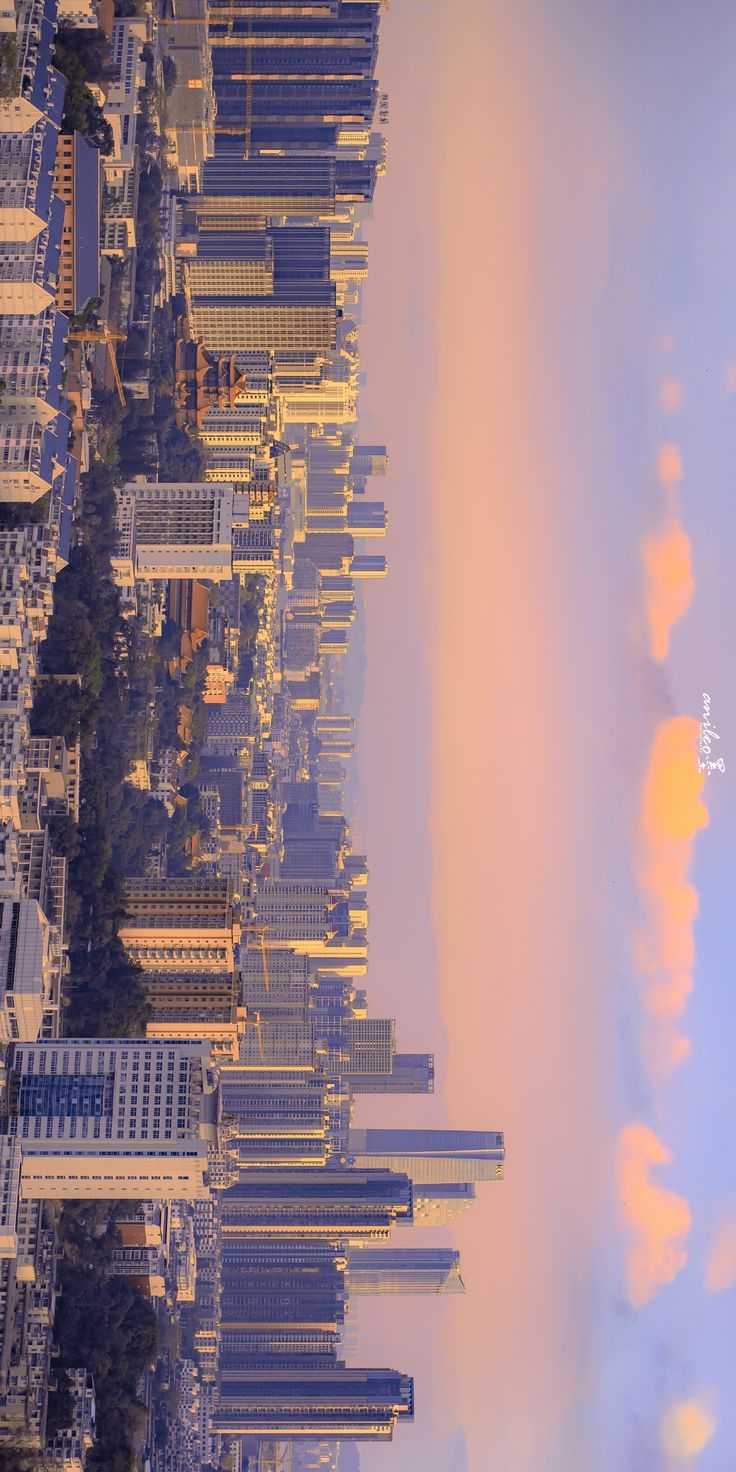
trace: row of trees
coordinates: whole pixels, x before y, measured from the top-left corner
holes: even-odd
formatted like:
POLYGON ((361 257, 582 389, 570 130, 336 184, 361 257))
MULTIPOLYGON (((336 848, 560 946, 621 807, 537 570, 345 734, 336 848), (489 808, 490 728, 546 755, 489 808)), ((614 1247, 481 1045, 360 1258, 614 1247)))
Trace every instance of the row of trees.
POLYGON ((263 606, 264 583, 262 578, 257 575, 250 575, 245 579, 241 593, 239 664, 236 684, 239 689, 247 689, 252 679, 255 665, 255 648, 263 606))
POLYGON ((123 875, 131 858, 139 861, 151 844, 150 832, 164 810, 144 794, 122 795, 121 787, 130 763, 129 736, 129 668, 135 656, 135 629, 121 615, 119 593, 111 578, 110 556, 115 544, 115 494, 112 470, 99 463, 84 476, 79 539, 56 582, 53 614, 42 653, 44 677, 38 688, 31 715, 33 734, 62 734, 69 744, 80 737, 82 753, 79 824, 60 818, 51 827, 55 849, 68 858, 68 903, 70 974, 67 981, 66 1032, 78 1035, 140 1035, 145 1027, 147 1008, 141 970, 129 961, 117 935, 124 916, 123 875))
POLYGON ((106 82, 111 76, 107 38, 101 30, 78 29, 70 26, 61 26, 57 33, 54 57, 54 65, 67 79, 62 125, 63 133, 81 132, 104 155, 112 154, 114 143, 112 130, 88 84, 106 82))
MULTIPOLYGON (((94 1375, 96 1408, 96 1440, 85 1461, 89 1472, 136 1472, 138 1451, 147 1430, 147 1411, 136 1395, 142 1375, 155 1363, 158 1350, 158 1320, 152 1305, 124 1278, 110 1276, 112 1253, 121 1244, 116 1218, 136 1208, 131 1202, 67 1201, 56 1225, 63 1254, 60 1264, 54 1334, 59 1350, 54 1369, 54 1385, 48 1396, 47 1440, 71 1424, 73 1405, 72 1383, 68 1372, 82 1365, 94 1375)), ((34 1447, 31 1437, 20 1435, 16 1439, 0 1442, 0 1472, 49 1472, 56 1466, 34 1447)))
POLYGON ((121 1244, 115 1218, 131 1209, 131 1203, 67 1202, 58 1227, 64 1256, 60 1265, 61 1297, 57 1306, 54 1328, 60 1351, 61 1404, 50 1396, 49 1411, 53 1416, 64 1412, 64 1370, 83 1365, 94 1375, 98 1437, 86 1460, 89 1472, 130 1472, 137 1464, 136 1452, 146 1433, 147 1411, 137 1398, 136 1388, 147 1368, 155 1362, 158 1342, 157 1315, 149 1302, 124 1278, 110 1276, 112 1252, 121 1244))

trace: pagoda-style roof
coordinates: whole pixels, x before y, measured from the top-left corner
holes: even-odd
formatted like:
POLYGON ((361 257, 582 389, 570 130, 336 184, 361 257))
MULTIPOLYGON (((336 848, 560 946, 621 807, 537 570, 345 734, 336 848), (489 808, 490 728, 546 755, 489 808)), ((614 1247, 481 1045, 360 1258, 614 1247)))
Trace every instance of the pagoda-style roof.
POLYGON ((200 430, 206 413, 211 408, 229 409, 235 406, 239 391, 245 381, 244 376, 237 368, 234 355, 213 357, 199 341, 180 336, 176 342, 174 400, 177 425, 191 434, 200 430))

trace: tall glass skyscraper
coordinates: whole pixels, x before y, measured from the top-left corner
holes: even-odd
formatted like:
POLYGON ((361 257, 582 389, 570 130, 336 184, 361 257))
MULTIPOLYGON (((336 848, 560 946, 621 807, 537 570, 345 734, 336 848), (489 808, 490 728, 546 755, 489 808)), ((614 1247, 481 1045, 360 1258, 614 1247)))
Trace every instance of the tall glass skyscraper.
POLYGON ((390 1440, 398 1419, 413 1419, 413 1380, 393 1370, 379 1369, 353 1369, 339 1364, 333 1370, 253 1371, 246 1375, 225 1371, 221 1377, 218 1408, 212 1418, 212 1430, 227 1434, 248 1433, 295 1439, 317 1436, 341 1436, 359 1440, 390 1440))
POLYGON ((460 1254, 450 1249, 440 1248, 399 1248, 375 1249, 368 1247, 359 1247, 348 1251, 348 1286, 350 1294, 363 1295, 431 1295, 464 1292, 464 1284, 460 1272, 460 1254))
POLYGON ((349 1137, 349 1152, 363 1168, 394 1170, 408 1175, 415 1184, 499 1180, 503 1178, 505 1152, 503 1132, 438 1130, 351 1129, 349 1137))

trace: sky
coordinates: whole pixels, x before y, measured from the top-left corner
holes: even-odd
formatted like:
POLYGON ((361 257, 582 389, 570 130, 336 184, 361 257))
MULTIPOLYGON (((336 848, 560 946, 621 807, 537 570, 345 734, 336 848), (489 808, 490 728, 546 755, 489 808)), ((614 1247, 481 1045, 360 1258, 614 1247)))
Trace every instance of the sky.
POLYGON ((363 294, 361 437, 390 445, 390 474, 373 488, 389 505, 389 579, 366 588, 365 685, 359 731, 360 839, 370 858, 371 1008, 396 1018, 400 1048, 436 1050, 439 1086, 431 1100, 361 1101, 358 1122, 465 1126, 506 1130, 506 1180, 485 1187, 448 1239, 462 1251, 465 1297, 361 1306, 356 1322, 362 1363, 393 1364, 416 1375, 417 1418, 387 1446, 362 1451, 363 1472, 527 1472, 723 1472, 736 1448, 736 1406, 729 1392, 736 1347, 736 1173, 733 1166, 735 975, 736 693, 730 649, 736 597, 731 571, 736 535, 736 12, 731 1, 469 0, 396 0, 383 14, 379 82, 389 94, 388 173, 379 183, 369 235, 370 275, 363 294))

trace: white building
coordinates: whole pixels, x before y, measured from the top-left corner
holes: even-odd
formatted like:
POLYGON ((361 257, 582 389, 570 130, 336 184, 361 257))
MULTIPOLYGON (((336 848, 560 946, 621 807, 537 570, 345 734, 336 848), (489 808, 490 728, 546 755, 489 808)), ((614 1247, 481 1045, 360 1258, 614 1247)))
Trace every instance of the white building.
POLYGON ((8 1089, 9 1134, 18 1140, 22 1148, 21 1193, 22 1199, 192 1199, 207 1196, 207 1149, 217 1135, 217 1104, 209 1046, 200 1042, 67 1039, 42 1044, 17 1046, 13 1053, 8 1089))
POLYGON ((21 1162, 20 1149, 17 1141, 6 1136, 0 1138, 0 1259, 16 1258, 18 1250, 17 1224, 21 1162))
POLYGON ((118 550, 112 566, 117 583, 128 586, 131 571, 136 580, 208 578, 213 581, 228 581, 232 576, 233 485, 221 483, 143 483, 129 483, 118 496, 118 550))
POLYGON ((34 1041, 39 1035, 43 1018, 44 1004, 49 988, 50 974, 48 921, 35 900, 6 895, 0 898, 0 1039, 6 1043, 13 1040, 34 1041))

